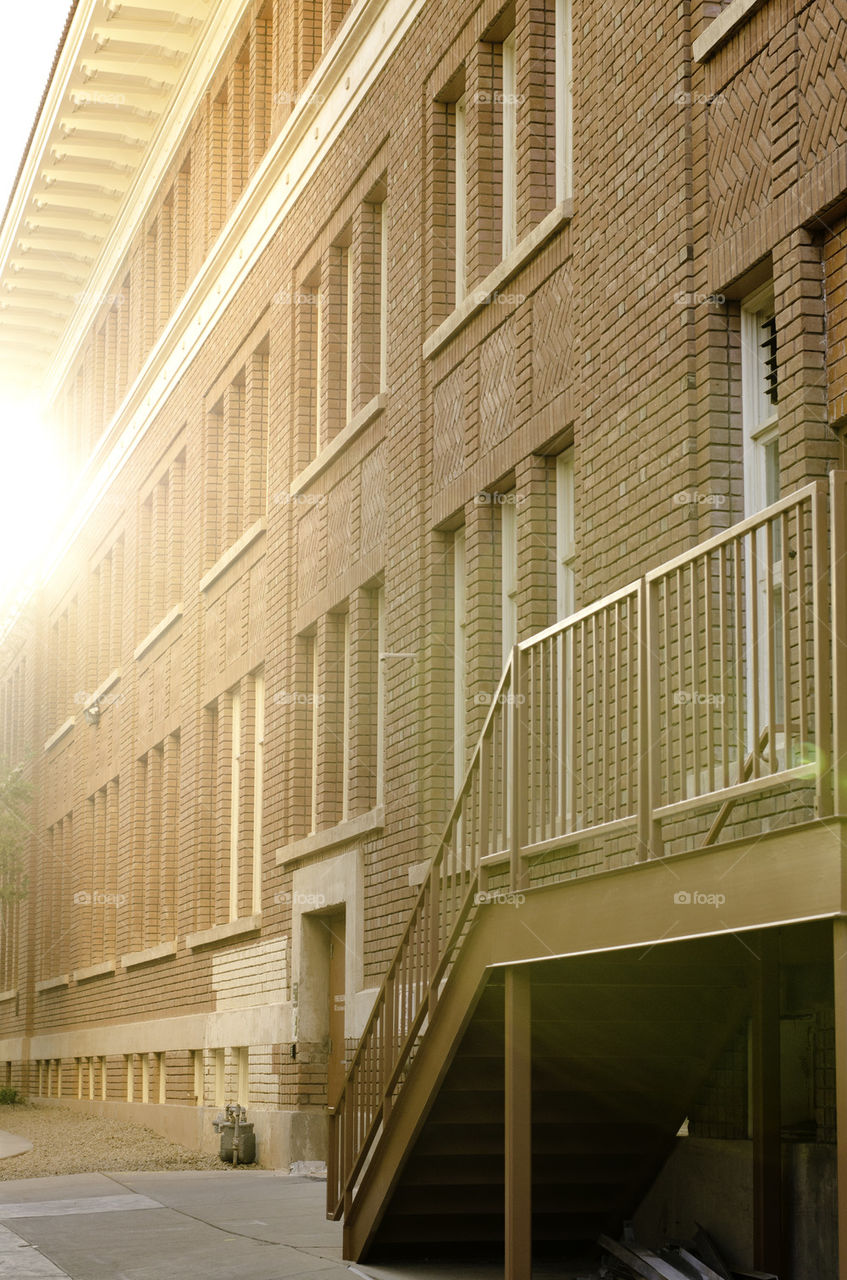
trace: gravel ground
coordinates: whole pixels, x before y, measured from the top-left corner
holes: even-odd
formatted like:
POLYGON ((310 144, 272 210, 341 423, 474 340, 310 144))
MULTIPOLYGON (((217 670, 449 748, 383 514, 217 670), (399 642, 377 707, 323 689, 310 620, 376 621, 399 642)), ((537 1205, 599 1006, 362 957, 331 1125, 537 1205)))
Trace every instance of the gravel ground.
POLYGON ((104 1118, 53 1105, 24 1104, 0 1106, 0 1128, 33 1142, 33 1150, 25 1154, 0 1160, 0 1181, 95 1172, 126 1172, 180 1170, 226 1170, 231 1168, 213 1155, 200 1154, 169 1141, 149 1129, 130 1122, 104 1118))

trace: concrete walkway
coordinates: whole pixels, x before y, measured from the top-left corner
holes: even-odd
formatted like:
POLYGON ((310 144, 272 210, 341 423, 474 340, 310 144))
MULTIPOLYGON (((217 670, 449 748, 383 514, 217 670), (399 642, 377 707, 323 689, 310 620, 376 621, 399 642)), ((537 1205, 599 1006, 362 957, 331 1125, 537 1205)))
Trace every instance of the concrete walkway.
MULTIPOLYGON (((341 1257, 341 1227, 325 1219, 325 1183, 312 1179, 259 1170, 76 1175, 0 1182, 0 1280, 160 1280, 173 1276, 183 1280, 355 1280, 502 1280, 502 1268, 473 1264, 415 1262, 398 1268, 345 1263, 341 1257)), ((572 1273, 544 1266, 534 1271, 533 1280, 556 1280, 572 1273)))
POLYGON ((3 1159, 27 1153, 32 1150, 33 1143, 29 1141, 5 1130, 0 1130, 0 1159, 3 1159))

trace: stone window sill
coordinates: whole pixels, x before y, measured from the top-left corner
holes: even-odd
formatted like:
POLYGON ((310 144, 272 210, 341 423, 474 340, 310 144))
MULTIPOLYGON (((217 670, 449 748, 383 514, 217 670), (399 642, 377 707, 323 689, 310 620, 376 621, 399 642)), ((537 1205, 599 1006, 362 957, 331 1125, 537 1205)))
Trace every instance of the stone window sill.
POLYGON ((69 986, 70 978, 69 973, 44 980, 35 983, 35 991, 37 994, 69 986))
POLYGON ((724 10, 716 17, 693 43, 693 55, 696 61, 704 62, 745 22, 764 4, 767 0, 731 0, 724 10))
POLYGON ((507 282, 523 268, 526 264, 573 216, 573 200, 569 199, 560 203, 530 232, 525 236, 511 253, 499 263, 487 277, 465 297, 461 304, 448 316, 423 344, 423 357, 430 360, 440 351, 482 310, 507 282))
POLYGON ((18 990, 16 988, 0 992, 0 1003, 4 1003, 16 999, 18 995, 18 990))
POLYGON ((217 925, 205 930, 186 935, 186 945, 189 950, 195 950, 201 948, 225 943, 242 935, 257 932, 261 927, 262 919, 261 912, 247 917, 244 917, 217 925))
POLYGON ((276 864, 285 864, 323 851, 338 845, 361 839, 381 831, 384 827, 385 813, 383 806, 378 806, 368 812, 292 842, 276 851, 276 864))
POLYGON ((74 981, 79 982, 84 982, 102 976, 114 975, 116 968, 115 960, 100 963, 75 970, 73 974, 74 981))
POLYGON ((388 403, 388 392, 382 391, 375 396, 350 421, 320 453, 316 458, 295 477, 290 486, 290 495, 297 495, 309 486, 353 441, 363 431, 382 414, 388 403))
POLYGON ((230 547, 223 554, 199 582, 199 592, 206 592, 224 572, 239 559, 266 530, 266 521, 264 517, 257 521, 230 547))
POLYGON ((125 969, 141 966, 161 960, 175 957, 177 950, 177 944, 175 940, 164 942, 148 948, 131 953, 126 953, 121 956, 121 966, 125 969))
POLYGON ((183 616, 183 603, 178 603, 150 631, 134 650, 134 660, 139 660, 155 643, 165 633, 183 616))
POLYGON ((75 717, 69 717, 45 742, 43 748, 44 752, 48 752, 54 746, 75 726, 75 717))

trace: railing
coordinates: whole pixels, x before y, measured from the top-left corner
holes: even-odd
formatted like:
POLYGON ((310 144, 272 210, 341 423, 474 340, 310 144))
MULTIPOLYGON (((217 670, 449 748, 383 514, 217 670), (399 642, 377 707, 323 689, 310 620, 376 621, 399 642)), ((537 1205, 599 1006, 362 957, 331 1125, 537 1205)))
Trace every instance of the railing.
POLYGON ((705 841, 717 838, 734 804, 798 783, 814 787, 817 816, 847 811, 847 665, 847 566, 847 473, 834 473, 829 504, 826 483, 817 481, 649 573, 644 578, 513 647, 450 817, 331 1114, 327 1212, 336 1219, 349 1210, 359 1180, 431 1018, 469 918, 493 876, 511 893, 528 885, 532 865, 580 840, 632 831, 637 859, 662 855, 664 822, 719 808, 705 841))

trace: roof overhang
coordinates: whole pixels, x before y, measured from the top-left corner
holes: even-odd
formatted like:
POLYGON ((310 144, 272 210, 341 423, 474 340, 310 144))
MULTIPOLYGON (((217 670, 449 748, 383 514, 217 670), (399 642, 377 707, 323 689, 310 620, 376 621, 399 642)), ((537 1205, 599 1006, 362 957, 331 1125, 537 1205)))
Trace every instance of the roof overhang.
POLYGON ((98 310, 113 291, 112 284, 138 226, 180 144, 197 105, 250 0, 80 0, 65 35, 0 232, 0 385, 19 393, 39 389, 49 398, 63 381, 98 310))

